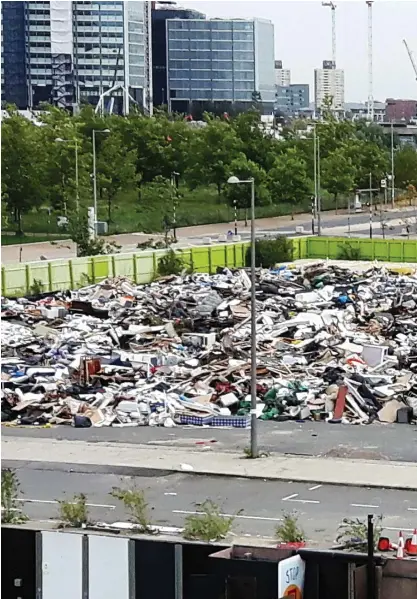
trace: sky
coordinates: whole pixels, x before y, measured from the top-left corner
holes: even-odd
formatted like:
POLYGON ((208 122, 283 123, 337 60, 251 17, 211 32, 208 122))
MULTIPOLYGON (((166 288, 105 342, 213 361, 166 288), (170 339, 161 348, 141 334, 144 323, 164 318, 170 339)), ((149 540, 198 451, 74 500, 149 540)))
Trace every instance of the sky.
MULTIPOLYGON (((313 95, 314 69, 321 68, 323 60, 331 60, 331 10, 316 0, 197 0, 185 1, 177 0, 182 7, 198 9, 209 17, 266 18, 272 21, 275 27, 275 59, 283 60, 283 67, 291 70, 292 83, 310 83, 310 100, 313 95)), ((403 40, 405 38, 417 61, 417 0, 374 0, 373 7, 373 93, 375 101, 383 101, 387 98, 417 99, 417 82, 403 40)), ((345 102, 366 102, 368 95, 368 12, 365 0, 336 0, 337 67, 345 70, 345 102)))

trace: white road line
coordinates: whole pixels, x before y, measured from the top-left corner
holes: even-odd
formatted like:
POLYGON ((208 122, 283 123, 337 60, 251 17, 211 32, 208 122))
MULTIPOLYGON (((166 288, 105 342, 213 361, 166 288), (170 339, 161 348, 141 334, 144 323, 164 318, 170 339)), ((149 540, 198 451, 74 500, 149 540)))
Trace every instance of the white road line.
POLYGON ((165 492, 164 495, 167 496, 177 496, 177 493, 175 492, 165 492))
MULTIPOLYGON (((20 498, 16 500, 23 503, 31 503, 48 504, 52 504, 56 505, 60 502, 56 500, 46 500, 34 499, 20 498)), ((86 506, 91 507, 102 508, 111 509, 115 509, 116 507, 115 505, 103 504, 99 504, 87 503, 86 506)))
MULTIPOLYGON (((282 518, 263 517, 259 516, 239 515, 230 514, 222 513, 221 516, 226 517, 233 517, 243 519, 254 520, 269 521, 278 522, 282 521, 282 518)), ((191 515, 197 515, 205 512, 194 511, 178 510, 172 510, 172 514, 191 515)))
POLYGON ((379 508, 379 506, 378 505, 362 504, 349 504, 353 507, 366 508, 379 508))
POLYGON ((305 503, 316 504, 320 504, 320 501, 316 500, 312 500, 296 499, 292 499, 289 501, 294 502, 305 503))
POLYGON ((310 491, 316 490, 317 489, 323 486, 321 484, 317 484, 319 485, 316 485, 308 489, 310 491))
POLYGON ((282 501, 286 501, 296 497, 300 494, 296 493, 291 495, 290 495, 286 497, 282 498, 282 501))
POLYGON ((410 511, 417 511, 417 508, 407 508, 409 512, 410 511))
POLYGON ((384 530, 396 531, 401 532, 412 532, 415 530, 411 528, 406 528, 388 527, 383 527, 384 530))

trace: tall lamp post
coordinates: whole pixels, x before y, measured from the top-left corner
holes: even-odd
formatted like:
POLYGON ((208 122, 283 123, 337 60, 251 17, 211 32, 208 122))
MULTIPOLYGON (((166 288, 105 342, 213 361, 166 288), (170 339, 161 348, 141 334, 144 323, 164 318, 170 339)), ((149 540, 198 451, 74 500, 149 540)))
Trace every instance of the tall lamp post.
POLYGON ((74 143, 75 145, 75 167, 76 189, 76 208, 77 214, 79 211, 79 179, 78 156, 78 142, 76 138, 72 139, 74 140, 68 139, 57 138, 56 137, 55 142, 60 143, 74 143))
POLYGON ((256 361, 256 281, 255 258, 255 182, 253 178, 242 180, 235 176, 232 176, 226 181, 230 184, 247 184, 251 186, 251 412, 251 433, 250 446, 251 458, 258 458, 257 427, 257 418, 256 414, 257 398, 256 388, 257 384, 256 361))
POLYGON ((97 235, 97 222, 98 218, 97 209, 97 184, 96 161, 96 134, 110 134, 110 129, 98 130, 93 129, 92 133, 93 151, 93 183, 94 205, 94 237, 98 236, 97 235))

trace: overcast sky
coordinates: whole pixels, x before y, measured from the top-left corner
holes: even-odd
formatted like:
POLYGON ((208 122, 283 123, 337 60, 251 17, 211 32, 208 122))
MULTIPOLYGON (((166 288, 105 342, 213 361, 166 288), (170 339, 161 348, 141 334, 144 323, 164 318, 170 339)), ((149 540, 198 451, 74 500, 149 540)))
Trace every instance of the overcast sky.
MULTIPOLYGON (((322 60, 331 60, 331 9, 321 6, 321 1, 313 0, 210 0, 197 0, 185 1, 177 0, 181 6, 198 9, 209 17, 236 17, 241 18, 260 17, 270 19, 275 25, 275 58, 283 60, 283 66, 291 69, 292 83, 309 83, 311 87, 310 99, 313 95, 314 68, 321 68, 322 60)), ((374 99, 383 101, 388 97, 417 99, 417 82, 402 39, 406 39, 417 62, 417 0, 375 0, 373 7, 373 43, 374 99)), ((345 70, 345 102, 366 102, 368 92, 367 32, 368 28, 366 0, 336 0, 337 66, 345 70)))

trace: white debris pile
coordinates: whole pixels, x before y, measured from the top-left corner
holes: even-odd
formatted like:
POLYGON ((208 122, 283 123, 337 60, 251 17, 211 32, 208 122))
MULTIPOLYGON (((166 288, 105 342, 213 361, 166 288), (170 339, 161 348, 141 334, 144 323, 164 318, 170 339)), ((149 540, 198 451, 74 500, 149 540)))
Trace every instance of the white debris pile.
MULTIPOLYGON (((180 424, 246 427, 250 421, 250 352, 251 344, 250 279, 246 270, 223 270, 217 275, 199 274, 168 277, 142 287, 120 277, 74 291, 57 293, 49 297, 2 299, 2 421, 21 424, 72 424, 78 427, 158 425, 170 427, 180 424)), ((313 265, 257 271, 257 414, 262 420, 315 419, 346 423, 395 422, 410 422, 417 417, 417 276, 403 275, 376 268, 361 274, 321 263, 313 265)))

